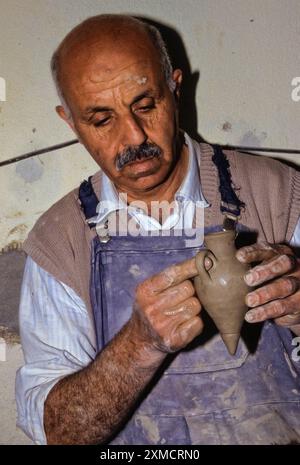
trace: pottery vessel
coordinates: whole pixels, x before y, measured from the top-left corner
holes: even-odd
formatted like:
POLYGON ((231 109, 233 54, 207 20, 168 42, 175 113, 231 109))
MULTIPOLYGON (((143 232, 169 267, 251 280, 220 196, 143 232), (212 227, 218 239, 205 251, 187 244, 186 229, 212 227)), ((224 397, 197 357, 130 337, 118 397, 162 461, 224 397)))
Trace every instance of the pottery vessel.
POLYGON ((233 230, 208 234, 205 236, 204 243, 206 248, 197 253, 196 258, 196 265, 199 273, 194 279, 195 288, 199 299, 201 303, 214 322, 230 354, 234 355, 236 351, 240 336, 240 333, 247 307, 245 301, 245 296, 250 290, 244 280, 244 276, 250 268, 249 264, 244 264, 238 261, 235 256, 236 252, 235 242, 236 232, 233 230))

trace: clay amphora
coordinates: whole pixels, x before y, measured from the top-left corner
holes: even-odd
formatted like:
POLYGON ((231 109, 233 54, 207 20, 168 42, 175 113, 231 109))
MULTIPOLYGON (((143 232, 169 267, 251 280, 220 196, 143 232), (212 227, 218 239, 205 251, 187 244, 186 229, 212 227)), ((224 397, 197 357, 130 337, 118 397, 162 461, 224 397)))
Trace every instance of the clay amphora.
POLYGON ((250 267, 248 264, 243 264, 238 261, 235 256, 236 251, 235 244, 236 232, 233 230, 208 234, 205 236, 204 243, 207 248, 197 253, 196 258, 196 264, 199 274, 194 279, 195 288, 199 299, 203 306, 214 322, 217 327, 229 353, 233 356, 236 351, 244 318, 247 308, 245 301, 245 296, 250 290, 244 280, 244 276, 250 267))

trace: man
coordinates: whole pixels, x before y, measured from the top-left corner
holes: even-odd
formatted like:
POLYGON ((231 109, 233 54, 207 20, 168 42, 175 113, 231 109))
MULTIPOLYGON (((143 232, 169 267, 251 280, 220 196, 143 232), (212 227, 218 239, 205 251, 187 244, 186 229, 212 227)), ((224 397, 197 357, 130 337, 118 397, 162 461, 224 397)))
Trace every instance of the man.
POLYGON ((62 199, 41 217, 24 245, 28 258, 24 276, 20 316, 25 365, 17 374, 16 392, 20 427, 38 443, 61 444, 111 443, 116 444, 287 443, 300 440, 299 366, 291 357, 293 333, 300 334, 299 266, 290 248, 279 243, 295 240, 299 231, 300 177, 294 170, 268 159, 225 152, 231 169, 221 152, 206 144, 198 145, 178 129, 178 104, 182 74, 179 68, 173 71, 164 45, 157 31, 130 16, 103 15, 86 20, 69 33, 53 56, 52 69, 62 103, 56 110, 73 130, 101 168, 101 172, 62 199), (234 357, 229 355, 218 334, 201 340, 206 331, 191 279, 197 274, 194 256, 198 247, 188 246, 185 236, 112 236, 107 224, 110 215, 123 208, 143 231, 176 229, 183 216, 188 228, 192 228, 195 209, 185 209, 185 200, 205 205, 205 233, 240 215, 241 227, 256 231, 261 242, 239 250, 238 259, 244 262, 261 262, 245 278, 250 286, 261 286, 247 295, 247 304, 251 308, 245 317, 249 323, 265 321, 256 349, 251 354, 242 340, 234 357), (153 217, 151 206, 155 200, 173 203, 173 210, 165 221, 159 214, 153 217), (127 193, 126 203, 116 203, 119 193, 127 193), (144 210, 131 207, 136 200, 144 202, 144 210), (238 199, 232 188, 232 183, 241 186, 238 199))

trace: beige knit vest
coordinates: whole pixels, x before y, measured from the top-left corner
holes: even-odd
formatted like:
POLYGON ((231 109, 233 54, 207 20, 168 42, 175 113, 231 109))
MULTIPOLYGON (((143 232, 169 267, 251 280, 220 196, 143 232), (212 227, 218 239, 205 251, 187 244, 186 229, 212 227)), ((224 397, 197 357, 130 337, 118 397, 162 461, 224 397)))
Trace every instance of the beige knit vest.
MULTIPOLYGON (((264 157, 243 154, 233 151, 224 151, 229 161, 233 184, 237 191, 238 196, 246 205, 239 222, 258 233, 258 240, 264 240, 273 243, 289 242, 296 226, 300 210, 300 174, 294 169, 274 160, 264 157)), ((24 244, 24 250, 41 267, 57 279, 72 288, 84 301, 90 314, 92 312, 89 293, 91 242, 95 235, 95 229, 91 230, 87 224, 79 203, 77 188, 61 199, 39 218, 24 244)), ((211 206, 205 209, 205 226, 217 225, 222 223, 223 217, 220 211, 220 194, 218 189, 219 185, 217 170, 212 161, 213 149, 209 144, 200 144, 200 151, 201 155, 198 160, 202 190, 205 198, 211 206)), ((97 172, 92 179, 93 186, 96 194, 100 192, 101 172, 97 172)))

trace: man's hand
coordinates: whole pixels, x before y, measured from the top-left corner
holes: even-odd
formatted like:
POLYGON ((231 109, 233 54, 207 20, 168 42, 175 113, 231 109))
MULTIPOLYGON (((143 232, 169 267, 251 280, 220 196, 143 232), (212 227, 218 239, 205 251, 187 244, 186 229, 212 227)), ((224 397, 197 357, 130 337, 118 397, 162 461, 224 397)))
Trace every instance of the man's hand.
POLYGON ((284 245, 271 245, 267 243, 258 243, 251 246, 240 248, 236 255, 239 261, 246 263, 259 262, 263 262, 246 273, 245 280, 249 286, 262 286, 249 293, 246 297, 246 303, 252 309, 247 312, 245 317, 246 321, 253 323, 263 321, 267 319, 274 319, 277 324, 288 327, 297 334, 300 334, 300 262, 289 247, 284 245))
POLYGON ((45 432, 49 444, 99 444, 108 441, 136 406, 136 402, 169 352, 175 351, 185 346, 202 331, 202 322, 199 317, 200 304, 194 295, 195 291, 190 279, 197 274, 195 258, 170 267, 146 280, 137 287, 134 308, 132 317, 87 367, 60 380, 51 390, 45 402, 44 415, 45 432))
POLYGON ((190 279, 198 274, 194 258, 169 267, 141 283, 137 288, 133 314, 130 322, 134 330, 134 335, 140 338, 154 349, 164 353, 173 352, 182 349, 198 335, 202 332, 203 324, 199 316, 201 306, 199 301, 195 295, 195 289, 190 279))

